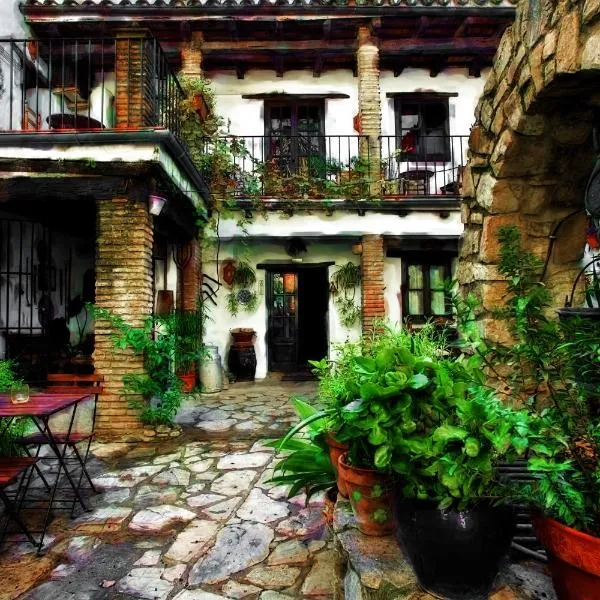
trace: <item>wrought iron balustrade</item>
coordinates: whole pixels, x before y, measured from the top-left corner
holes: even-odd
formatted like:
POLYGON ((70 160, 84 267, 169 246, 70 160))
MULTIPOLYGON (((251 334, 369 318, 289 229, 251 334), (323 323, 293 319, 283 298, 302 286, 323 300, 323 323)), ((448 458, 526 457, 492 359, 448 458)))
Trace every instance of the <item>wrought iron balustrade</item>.
POLYGON ((241 199, 251 197, 293 198, 342 198, 349 195, 365 198, 369 192, 369 149, 366 137, 357 135, 279 135, 242 136, 230 135, 206 141, 207 169, 214 193, 241 199), (359 158, 362 145, 364 158, 359 158), (214 160, 210 157, 221 157, 214 160))
POLYGON ((430 136, 419 138, 413 133, 409 136, 383 136, 377 140, 369 140, 368 136, 352 135, 308 135, 228 136, 207 140, 205 148, 207 172, 214 194, 239 199, 270 197, 280 199, 340 199, 353 200, 373 198, 380 195, 385 197, 459 196, 463 168, 466 163, 467 136, 430 136))
POLYGON ((468 136, 428 133, 421 130, 406 130, 396 135, 381 136, 381 154, 384 196, 458 196, 462 185, 462 173, 467 161, 468 136))
POLYGON ((166 128, 177 136, 180 129, 179 102, 185 96, 179 82, 171 70, 158 42, 152 38, 72 39, 0 39, 0 96, 3 109, 0 113, 0 133, 42 131, 82 131, 99 132, 111 130, 133 130, 147 128, 166 128))

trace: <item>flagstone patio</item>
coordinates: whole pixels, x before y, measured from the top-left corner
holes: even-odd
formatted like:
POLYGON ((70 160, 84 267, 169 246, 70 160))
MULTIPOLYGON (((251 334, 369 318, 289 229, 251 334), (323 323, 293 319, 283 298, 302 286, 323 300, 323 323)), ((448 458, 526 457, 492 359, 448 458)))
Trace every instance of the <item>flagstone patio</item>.
POLYGON ((223 598, 283 600, 287 598, 322 599, 333 598, 335 559, 322 513, 323 498, 313 499, 307 507, 303 495, 287 500, 285 488, 267 483, 273 472, 274 451, 260 443, 285 431, 294 417, 287 400, 291 394, 313 395, 315 384, 267 382, 238 384, 218 394, 191 396, 177 417, 185 432, 179 438, 160 444, 96 444, 90 465, 95 485, 103 492, 92 499, 94 509, 72 521, 59 515, 53 524, 45 556, 38 558, 26 543, 13 545, 0 559, 3 583, 0 599, 55 600, 145 599, 158 600, 216 600, 223 598))

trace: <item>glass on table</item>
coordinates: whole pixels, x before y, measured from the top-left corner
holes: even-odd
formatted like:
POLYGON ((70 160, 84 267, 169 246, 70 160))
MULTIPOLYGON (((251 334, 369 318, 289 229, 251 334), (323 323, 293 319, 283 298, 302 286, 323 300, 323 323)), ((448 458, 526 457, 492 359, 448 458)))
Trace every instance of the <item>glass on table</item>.
POLYGON ((29 385, 24 383, 18 383, 11 386, 10 393, 10 399, 13 404, 18 404, 25 403, 29 401, 30 395, 29 385))

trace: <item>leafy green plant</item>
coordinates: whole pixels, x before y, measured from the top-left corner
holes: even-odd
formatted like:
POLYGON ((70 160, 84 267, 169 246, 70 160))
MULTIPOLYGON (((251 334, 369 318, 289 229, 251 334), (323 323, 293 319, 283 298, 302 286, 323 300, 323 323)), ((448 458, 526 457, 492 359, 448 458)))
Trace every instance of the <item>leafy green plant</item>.
POLYGON ((356 301, 356 290, 360 286, 361 278, 361 267, 349 262, 341 266, 332 274, 332 281, 334 292, 334 302, 338 310, 342 324, 347 328, 351 328, 359 321, 361 312, 360 307, 356 301))
POLYGON ((247 260, 240 260, 237 264, 231 285, 231 289, 226 298, 228 310, 232 316, 237 316, 239 311, 241 307, 247 312, 254 312, 258 304, 258 297, 254 289, 257 280, 255 271, 247 260), (242 299, 239 298, 242 293, 242 299))
POLYGON ((265 444, 286 454, 275 464, 274 475, 269 481, 281 485, 289 485, 288 497, 293 497, 302 490, 306 493, 306 503, 314 494, 320 491, 329 489, 335 485, 335 475, 329 458, 327 446, 324 439, 325 433, 325 414, 300 398, 292 398, 291 402, 300 420, 285 436, 265 444))
MULTIPOLYGON (((26 418, 14 419, 8 428, 3 428, 0 437, 0 455, 7 456, 17 456, 22 454, 22 447, 17 443, 17 439, 22 436, 25 432, 29 423, 29 419, 26 418)), ((0 393, 9 393, 12 387, 23 382, 16 374, 16 366, 14 362, 10 360, 0 360, 0 393)))
POLYGON ((538 278, 543 266, 536 257, 522 248, 519 231, 513 226, 499 230, 500 256, 499 270, 507 279, 506 306, 496 311, 496 317, 504 322, 512 340, 505 344, 481 339, 473 326, 472 309, 477 303, 467 297, 458 313, 459 327, 463 333, 464 344, 479 357, 492 375, 509 390, 516 401, 523 402, 537 414, 546 432, 543 441, 533 447, 528 468, 537 479, 534 483, 523 487, 523 498, 565 524, 589 533, 600 534, 600 473, 599 468, 600 418, 597 403, 600 386, 576 385, 573 366, 595 356, 595 364, 600 367, 599 345, 600 327, 588 323, 585 330, 577 319, 568 319, 561 323, 552 317, 552 299, 549 291, 538 278))
POLYGON ((132 406, 140 411, 140 419, 146 424, 172 424, 183 397, 181 380, 177 377, 176 371, 188 368, 191 362, 200 359, 204 351, 200 341, 202 318, 199 312, 192 312, 187 315, 155 315, 146 319, 142 327, 131 327, 119 316, 101 307, 92 307, 95 317, 109 322, 116 332, 113 338, 115 348, 122 350, 129 349, 144 358, 144 372, 123 377, 124 388, 129 393, 143 398, 130 401, 132 406))

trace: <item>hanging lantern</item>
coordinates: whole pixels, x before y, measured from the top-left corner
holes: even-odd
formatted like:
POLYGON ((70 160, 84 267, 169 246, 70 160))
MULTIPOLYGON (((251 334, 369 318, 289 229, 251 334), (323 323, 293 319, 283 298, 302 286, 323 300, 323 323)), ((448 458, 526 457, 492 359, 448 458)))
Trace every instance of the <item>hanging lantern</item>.
POLYGON ((296 290, 296 273, 285 273, 283 276, 283 282, 284 292, 289 294, 293 294, 296 290))

